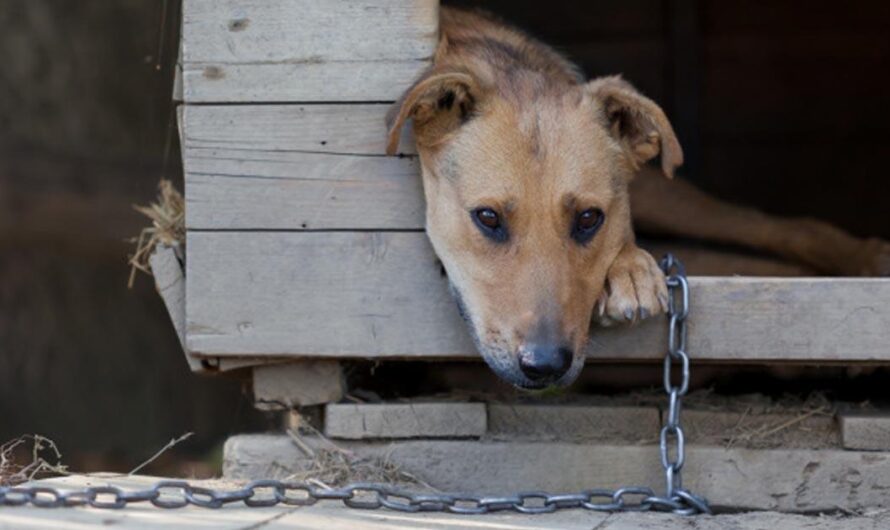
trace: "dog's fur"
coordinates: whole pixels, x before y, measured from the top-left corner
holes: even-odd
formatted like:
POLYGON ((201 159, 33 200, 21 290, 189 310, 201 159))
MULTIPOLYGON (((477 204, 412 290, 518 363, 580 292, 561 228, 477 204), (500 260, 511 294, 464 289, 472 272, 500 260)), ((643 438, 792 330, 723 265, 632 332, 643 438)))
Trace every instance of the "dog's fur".
POLYGON ((664 279, 652 256, 636 246, 631 219, 650 230, 759 247, 836 273, 886 273, 890 266, 890 252, 885 242, 862 242, 830 226, 811 221, 782 221, 716 201, 682 182, 668 182, 684 156, 670 124, 660 108, 617 76, 584 81, 577 68, 545 45, 483 13, 442 8, 441 37, 432 66, 404 95, 391 111, 388 152, 395 153, 403 123, 412 118, 422 170, 427 209, 427 233, 446 270, 454 292, 483 357, 499 376, 518 387, 533 388, 571 383, 582 368, 590 321, 629 322, 665 311, 667 298, 664 279), (582 243, 571 237, 580 211, 601 209, 605 220, 591 240, 582 243), (529 376, 528 363, 552 363, 555 352, 571 352, 571 362, 540 377, 529 376), (494 240, 473 217, 482 208, 496 212, 504 232, 494 240), (645 165, 660 153, 660 171, 645 165))

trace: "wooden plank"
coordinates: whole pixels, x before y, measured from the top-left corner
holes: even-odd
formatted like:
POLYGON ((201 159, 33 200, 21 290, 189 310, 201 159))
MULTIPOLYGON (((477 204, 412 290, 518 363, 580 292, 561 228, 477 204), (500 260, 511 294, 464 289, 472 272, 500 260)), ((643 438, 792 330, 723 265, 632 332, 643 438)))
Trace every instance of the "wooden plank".
POLYGON ((156 288, 164 303, 172 322, 178 338, 183 349, 188 366, 193 372, 204 372, 206 368, 200 359, 190 355, 185 347, 185 302, 186 298, 185 289, 185 280, 183 268, 174 248, 166 245, 159 245, 151 255, 149 261, 156 288))
POLYGON ((209 149, 188 149, 187 153, 186 210, 186 225, 191 229, 422 229, 424 220, 424 203, 417 159, 350 155, 339 156, 281 151, 245 151, 228 159, 229 151, 209 149))
POLYGON ((186 0, 183 5, 183 91, 186 102, 232 101, 379 101, 394 100, 428 64, 438 39, 438 0, 383 0, 318 2, 314 0, 186 0))
MULTIPOLYGON (((409 358, 478 358, 465 327, 459 316, 425 233, 320 232, 190 232, 187 249, 187 343, 193 354, 227 356, 409 358)), ((689 331, 689 350, 695 360, 776 362, 785 361, 817 362, 890 361, 890 312, 885 301, 890 297, 890 280, 841 278, 743 278, 699 277, 691 279, 693 311, 689 331)), ((664 319, 650 319, 634 329, 595 329, 588 354, 594 360, 660 360, 666 344, 664 319)))
POLYGON ((480 403, 433 402, 421 403, 413 403, 347 404, 329 404, 325 406, 325 435, 331 438, 348 439, 387 439, 481 437, 487 432, 486 404, 480 403))
MULTIPOLYGON (((574 443, 554 441, 527 441, 489 442, 474 440, 398 440, 389 442, 341 441, 337 445, 359 458, 383 458, 440 491, 464 491, 494 494, 525 490, 576 491, 594 487, 613 488, 630 484, 653 486, 658 492, 663 486, 664 476, 660 465, 657 445, 638 445, 614 443, 574 443)), ((692 444, 686 446, 686 464, 683 471, 684 487, 706 496, 714 507, 719 508, 817 512, 833 510, 857 510, 890 506, 890 501, 885 490, 890 469, 890 453, 859 452, 836 449, 774 449, 764 450, 707 446, 692 444)), ((224 449, 223 474, 228 479, 282 478, 305 469, 312 464, 287 435, 240 435, 227 439, 224 449)), ((304 440, 310 446, 326 448, 324 440, 306 436, 304 440)), ((615 526, 619 528, 638 528, 634 526, 615 526)))
POLYGON ((650 440, 661 427, 660 412, 656 406, 629 406, 562 404, 500 403, 490 403, 488 407, 488 434, 490 439, 499 440, 519 439, 526 440, 570 440, 574 441, 619 440, 634 443, 650 440))
POLYGON ((890 451, 890 416, 884 411, 870 410, 872 411, 846 411, 839 414, 839 420, 841 428, 843 448, 850 449, 876 451, 890 451))
MULTIPOLYGON (((185 134, 183 142, 186 148, 206 148, 257 151, 298 151, 323 154, 385 155, 387 139, 385 119, 391 104, 270 104, 266 105, 211 105, 187 106, 184 114, 185 134)), ((399 147, 399 153, 416 154, 413 136, 405 134, 399 147)))
POLYGON ((261 410, 280 410, 339 401, 343 396, 345 384, 340 362, 325 360, 312 360, 308 361, 291 362, 284 365, 271 365, 257 366, 253 368, 254 406, 261 410))
MULTIPOLYGON (((322 501, 310 506, 295 507, 283 504, 256 509, 237 503, 228 504, 225 509, 210 510, 196 506, 167 510, 142 503, 123 510, 113 510, 87 507, 52 509, 24 506, 0 511, 0 527, 11 529, 49 528, 66 530, 109 527, 122 530, 143 530, 160 528, 234 530, 261 528, 265 530, 291 530, 301 528, 333 530, 412 530, 423 528, 462 530, 496 529, 537 530, 554 527, 563 530, 626 530, 630 529, 657 530, 757 530, 770 529, 793 530, 859 530, 885 528, 890 524, 890 512, 867 510, 863 514, 819 517, 771 512, 730 513, 712 516, 698 516, 694 519, 661 513, 607 513, 576 509, 560 510, 546 515, 522 514, 504 511, 474 517, 460 514, 436 513, 397 513, 380 510, 351 509, 338 501, 322 501)), ((74 475, 28 482, 25 486, 53 487, 68 490, 96 486, 114 486, 129 492, 151 488, 160 478, 137 475, 97 474, 92 476, 74 475)), ((244 486, 243 481, 190 480, 196 486, 232 491, 244 486)), ((487 493, 508 493, 503 487, 487 493)), ((420 486, 415 485, 406 489, 419 492, 420 486)))
MULTIPOLYGON (((263 105, 241 106, 187 106, 184 115, 184 163, 186 175, 186 224, 189 229, 253 229, 339 229, 346 228, 421 229, 424 225, 424 205, 418 160, 414 157, 386 157, 384 116, 389 106, 382 104, 358 105, 263 105)), ((410 131, 405 131, 401 151, 410 154, 415 152, 410 131)))

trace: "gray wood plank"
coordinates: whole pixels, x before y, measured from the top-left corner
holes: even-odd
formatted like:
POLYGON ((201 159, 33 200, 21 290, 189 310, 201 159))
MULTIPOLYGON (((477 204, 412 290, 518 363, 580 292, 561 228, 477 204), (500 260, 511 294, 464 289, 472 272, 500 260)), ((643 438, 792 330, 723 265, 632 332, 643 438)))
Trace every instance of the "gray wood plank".
MULTIPOLYGON (((228 356, 410 358, 473 358, 477 356, 424 233, 403 232, 190 232, 187 247, 187 343, 192 354, 228 356)), ((698 277, 691 279, 693 307, 689 331, 689 350, 694 359, 730 362, 817 362, 890 361, 890 279, 698 277)), ((588 353, 590 360, 660 360, 666 344, 664 319, 656 317, 632 329, 594 329, 588 353)))
POLYGON ((229 158, 231 151, 192 148, 186 150, 186 226, 192 229, 423 229, 425 209, 417 159, 351 155, 337 156, 278 151, 244 151, 229 158))
POLYGON ((190 369, 195 372, 203 372, 205 368, 199 358, 191 356, 185 348, 185 302, 186 298, 184 273, 182 265, 177 257, 174 248, 166 245, 158 245, 150 257, 149 261, 156 288, 164 303, 173 324, 177 336, 184 351, 185 358, 190 369))
MULTIPOLYGON (((662 491, 664 478, 656 445, 530 441, 491 442, 472 440, 395 440, 390 442, 338 441, 337 445, 358 458, 380 457, 441 491, 466 491, 490 494, 535 490, 569 492, 592 488, 614 488, 631 484, 651 486, 657 491, 662 491)), ((686 464, 683 470, 684 487, 706 496, 714 507, 738 510, 771 510, 816 512, 834 510, 854 511, 890 507, 890 501, 885 490, 890 469, 890 454, 883 452, 861 452, 836 449, 777 449, 761 450, 690 444, 686 446, 686 464)), ((224 448, 223 475, 230 479, 256 479, 271 476, 284 477, 307 468, 306 458, 287 435, 240 435, 228 438, 224 448)), ((325 447, 323 440, 307 436, 302 439, 310 446, 325 447)), ((720 528, 740 528, 730 525, 720 528)))
POLYGON ((843 447, 849 449, 880 451, 890 451, 890 415, 883 411, 845 411, 839 414, 839 421, 841 426, 843 447))
MULTIPOLYGON (((387 139, 385 117, 391 105, 386 103, 368 104, 327 104, 205 105, 187 106, 184 115, 185 130, 184 145, 188 148, 207 148, 270 151, 301 151, 311 153, 385 155, 387 139)), ((413 136, 405 133, 398 152, 409 154, 416 154, 413 136)))
POLYGON ((329 404, 325 406, 324 427, 326 437, 342 439, 387 439, 481 437, 485 435, 487 428, 486 405, 482 403, 428 402, 429 403, 384 403, 374 404, 360 403, 329 404))
MULTIPOLYGON (((415 157, 384 157, 385 130, 384 119, 388 104, 365 105, 187 106, 184 112, 184 162, 186 175, 187 227, 203 229, 338 229, 347 228, 422 229, 424 220, 424 203, 418 162, 415 157)), ((406 131, 402 144, 403 153, 415 153, 410 131, 406 131)))
POLYGON ((438 0, 341 0, 326 2, 311 0, 186 0, 183 5, 182 41, 183 94, 186 102, 317 101, 393 101, 428 64, 438 39, 438 0))

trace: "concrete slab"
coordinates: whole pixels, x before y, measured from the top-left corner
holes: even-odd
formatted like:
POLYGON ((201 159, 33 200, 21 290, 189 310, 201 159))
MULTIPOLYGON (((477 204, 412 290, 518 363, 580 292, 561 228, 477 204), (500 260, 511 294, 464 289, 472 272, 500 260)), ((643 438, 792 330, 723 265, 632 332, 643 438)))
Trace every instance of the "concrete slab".
POLYGON ((465 403, 444 402, 436 403, 337 404, 330 404, 325 407, 325 433, 328 437, 343 439, 417 438, 423 437, 433 438, 479 437, 485 435, 487 428, 486 407, 485 403, 465 403))
MULTIPOLYGON (((341 441, 337 444, 357 458, 375 457, 394 463, 402 470, 443 491, 468 491, 491 494, 540 489, 556 492, 573 491, 596 487, 614 488, 626 485, 648 485, 660 490, 664 481, 657 447, 652 445, 622 446, 593 443, 543 442, 498 442, 467 440, 406 440, 387 443, 341 441)), ((800 449, 764 449, 760 450, 689 445, 683 484, 706 497, 717 507, 804 512, 890 508, 890 453, 800 449)), ((229 439, 225 446, 224 473, 227 478, 238 479, 274 477, 283 478, 312 468, 312 462, 288 437, 279 435, 241 435, 229 439)), ((323 448, 322 442, 307 437, 309 443, 323 448)))
MULTIPOLYGON (((690 530, 758 530, 771 529, 794 530, 878 530, 890 528, 890 511, 876 511, 854 516, 807 516, 766 512, 708 516, 686 517, 655 513, 635 513, 605 514, 576 509, 541 515, 506 513, 472 516, 433 513, 405 514, 382 510, 370 511, 348 509, 338 502, 330 501, 303 508, 282 507, 250 508, 240 505, 230 505, 218 511, 195 507, 173 510, 164 510, 140 503, 121 510, 106 510, 87 508, 68 508, 52 509, 29 507, 0 507, 0 530, 47 528, 67 530, 106 527, 128 530, 152 528, 209 528, 225 530, 244 530, 258 528, 270 530, 310 529, 349 530, 361 529, 378 530, 389 529, 546 530, 690 530)), ((30 485, 79 488, 89 485, 112 485, 128 489, 145 488, 160 479, 153 477, 116 477, 74 476, 65 478, 36 481, 30 485)), ((238 487, 238 483, 219 481, 195 481, 196 484, 212 487, 238 487)))

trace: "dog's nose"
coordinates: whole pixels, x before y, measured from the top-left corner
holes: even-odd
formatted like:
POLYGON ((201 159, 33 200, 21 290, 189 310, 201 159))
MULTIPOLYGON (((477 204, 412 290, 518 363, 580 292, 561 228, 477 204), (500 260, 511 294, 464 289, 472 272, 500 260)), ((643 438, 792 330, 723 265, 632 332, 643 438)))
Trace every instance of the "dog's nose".
POLYGON ((519 357, 519 366, 522 372, 531 380, 537 382, 549 382, 557 380, 565 374, 572 364, 573 352, 568 348, 556 345, 536 344, 530 344, 520 348, 519 357))

